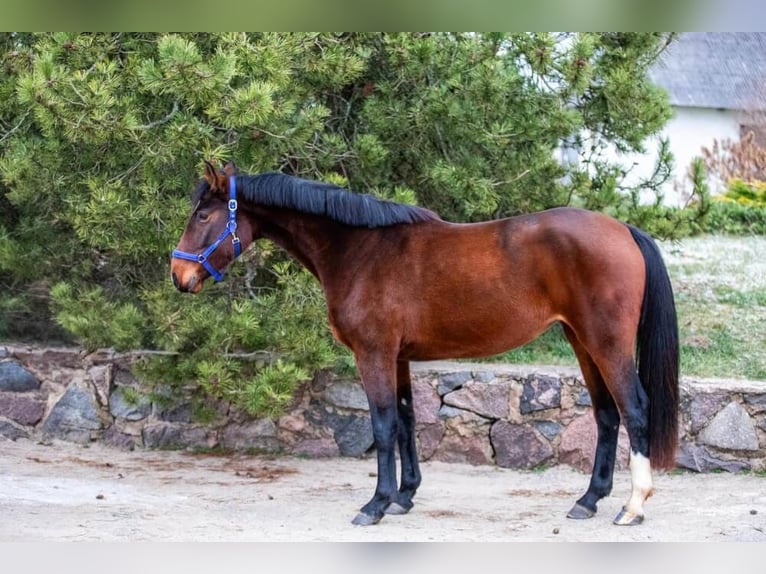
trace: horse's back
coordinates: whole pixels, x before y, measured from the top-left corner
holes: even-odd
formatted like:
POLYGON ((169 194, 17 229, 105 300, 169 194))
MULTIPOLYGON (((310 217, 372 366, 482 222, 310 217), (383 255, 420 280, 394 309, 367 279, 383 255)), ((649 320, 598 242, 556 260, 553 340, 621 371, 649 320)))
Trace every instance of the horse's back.
POLYGON ((417 240, 418 229, 413 228, 410 251, 403 259, 420 280, 417 288, 425 288, 440 275, 443 280, 435 282, 447 289, 455 289, 457 283, 467 286, 490 286, 497 291, 529 291, 531 281, 538 288, 553 290, 562 283, 588 282, 644 266, 639 251, 626 225, 604 214, 576 208, 562 207, 535 213, 475 224, 446 224, 438 221, 423 227, 421 237, 417 240))

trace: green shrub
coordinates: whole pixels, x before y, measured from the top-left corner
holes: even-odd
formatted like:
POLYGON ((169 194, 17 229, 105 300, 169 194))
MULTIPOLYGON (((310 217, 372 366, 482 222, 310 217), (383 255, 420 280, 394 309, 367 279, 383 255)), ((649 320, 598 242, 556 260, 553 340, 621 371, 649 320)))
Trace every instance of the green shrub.
POLYGON ((757 180, 749 181, 744 181, 738 178, 734 178, 729 181, 726 192, 720 199, 721 201, 739 203, 737 204, 755 207, 766 207, 766 182, 757 180))
POLYGON ((130 302, 120 303, 108 299, 100 286, 76 292, 68 283, 59 283, 50 291, 58 322, 66 329, 73 334, 90 350, 102 347, 112 346, 119 350, 142 347, 145 339, 144 318, 138 308, 130 302))
MULTIPOLYGON (((710 196, 707 181, 707 169, 702 158, 696 158, 692 164, 689 177, 694 187, 694 202, 687 208, 664 208, 677 213, 669 221, 681 224, 675 236, 680 237, 702 233, 740 235, 766 235, 766 182, 755 181, 747 182, 737 178, 730 179, 726 192, 719 196, 710 196)), ((655 221, 655 227, 659 228, 663 225, 655 221)))
POLYGON ((766 182, 756 181, 746 182, 738 178, 734 178, 729 181, 726 192, 722 196, 713 198, 702 228, 707 233, 721 233, 738 235, 747 234, 753 234, 762 235, 766 234, 766 182))
POLYGON ((348 372, 353 363, 350 352, 333 339, 327 326, 325 301, 320 288, 313 276, 293 262, 281 260, 272 264, 271 284, 261 286, 254 298, 230 298, 210 295, 225 286, 217 285, 195 297, 179 294, 167 285, 143 295, 157 332, 153 336, 166 349, 174 351, 179 355, 146 359, 136 368, 142 380, 150 386, 177 388, 193 384, 206 395, 225 400, 255 416, 274 416, 288 403, 296 387, 316 370, 328 368, 348 372))

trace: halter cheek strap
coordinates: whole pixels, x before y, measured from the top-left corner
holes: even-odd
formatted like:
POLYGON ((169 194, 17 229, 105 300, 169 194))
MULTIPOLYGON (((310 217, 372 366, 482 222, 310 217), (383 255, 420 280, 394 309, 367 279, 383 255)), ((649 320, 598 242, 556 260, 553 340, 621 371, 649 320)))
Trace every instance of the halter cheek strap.
POLYGON ((209 258, 224 241, 229 235, 231 237, 235 258, 239 256, 241 252, 241 242, 236 232, 237 228, 237 213, 238 205, 237 201, 236 180, 235 176, 230 176, 229 182, 228 220, 227 225, 216 240, 199 254, 185 252, 177 249, 172 251, 172 257, 185 260, 197 262, 203 266, 217 283, 224 278, 224 270, 216 270, 209 261, 209 258))

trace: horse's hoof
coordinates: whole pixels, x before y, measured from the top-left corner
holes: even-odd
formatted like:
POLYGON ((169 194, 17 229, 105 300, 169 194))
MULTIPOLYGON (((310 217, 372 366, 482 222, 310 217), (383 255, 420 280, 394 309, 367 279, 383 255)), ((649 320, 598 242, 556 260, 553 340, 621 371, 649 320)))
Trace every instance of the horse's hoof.
POLYGON ((644 521, 644 516, 640 515, 627 511, 625 507, 623 508, 614 520, 614 525, 627 526, 634 526, 639 525, 644 521))
POLYGON ((409 506, 401 504, 398 502, 391 502, 385 510, 385 514, 394 515, 400 515, 407 514, 413 505, 410 501, 409 506))
POLYGON ((578 520, 592 518, 596 514, 595 510, 588 509, 588 508, 578 503, 576 503, 570 510, 567 515, 567 518, 578 519, 578 520))
POLYGON ((381 520, 382 516, 372 515, 367 514, 363 512, 359 512, 356 516, 352 521, 352 524, 359 526, 368 526, 376 524, 381 520))

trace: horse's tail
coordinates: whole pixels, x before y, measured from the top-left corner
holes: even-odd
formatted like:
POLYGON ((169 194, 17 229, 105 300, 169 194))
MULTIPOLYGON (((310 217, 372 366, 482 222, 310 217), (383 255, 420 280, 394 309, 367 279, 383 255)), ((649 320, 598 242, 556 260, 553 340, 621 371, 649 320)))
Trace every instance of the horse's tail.
POLYGON ((637 334, 637 347, 636 351, 638 374, 649 401, 649 416, 648 425, 650 462, 654 468, 672 468, 675 464, 675 457, 677 445, 679 391, 678 387, 679 369, 679 340, 677 318, 671 282, 659 249, 653 239, 646 233, 632 226, 628 226, 633 237, 643 255, 646 271, 645 287, 640 319, 637 334))

